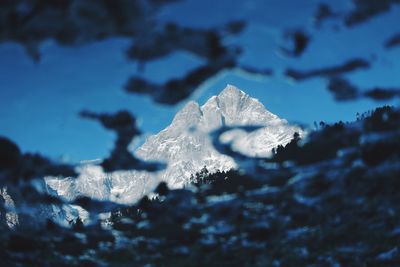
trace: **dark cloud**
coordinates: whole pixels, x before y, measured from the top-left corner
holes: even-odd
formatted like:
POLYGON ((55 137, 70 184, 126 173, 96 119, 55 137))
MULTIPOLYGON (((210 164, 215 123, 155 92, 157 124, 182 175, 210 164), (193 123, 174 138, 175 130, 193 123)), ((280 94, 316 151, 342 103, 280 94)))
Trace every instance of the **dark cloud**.
POLYGON ((243 21, 232 21, 221 27, 213 29, 200 29, 185 27, 172 23, 162 23, 153 18, 161 6, 177 1, 150 0, 130 1, 123 0, 109 1, 83 1, 73 0, 51 1, 7 1, 0 6, 0 41, 13 41, 22 44, 33 59, 39 61, 40 57, 39 48, 41 43, 49 39, 55 40, 58 44, 68 46, 75 46, 114 37, 126 37, 133 38, 133 45, 127 50, 127 58, 138 61, 141 70, 147 61, 161 58, 174 52, 183 50, 194 54, 206 60, 206 64, 198 69, 188 73, 181 79, 175 79, 167 82, 163 85, 155 85, 151 82, 134 76, 128 83, 126 87, 128 92, 136 92, 148 94, 157 102, 165 104, 174 104, 186 98, 195 90, 197 86, 223 69, 231 68, 238 55, 239 48, 229 47, 223 43, 222 39, 229 35, 241 33, 247 24, 243 21))
POLYGON ((319 4, 317 9, 314 15, 313 19, 316 26, 318 27, 326 20, 338 17, 338 14, 335 13, 329 5, 325 3, 320 3, 322 4, 319 4))
POLYGON ((287 43, 286 45, 282 46, 279 48, 285 55, 293 57, 297 57, 301 56, 309 44, 311 38, 308 34, 301 30, 297 30, 293 31, 290 31, 285 34, 284 39, 287 43))
POLYGON ((359 94, 358 89, 347 80, 342 78, 336 77, 329 79, 328 89, 334 95, 335 99, 339 101, 349 100, 353 100, 359 97, 359 94))
POLYGON ((328 87, 329 91, 333 94, 336 100, 341 101, 355 100, 355 99, 363 97, 373 99, 371 100, 379 101, 390 100, 397 97, 400 97, 400 88, 392 88, 376 87, 364 89, 360 89, 353 84, 349 81, 343 78, 338 77, 334 77, 329 80, 328 87))
POLYGON ((132 140, 134 136, 141 134, 136 125, 136 118, 127 111, 123 110, 118 112, 114 114, 100 113, 96 113, 85 110, 79 113, 81 117, 89 119, 98 120, 105 128, 116 132, 117 136, 116 145, 118 147, 127 147, 132 140))
POLYGON ((122 36, 132 37, 142 33, 143 29, 151 29, 154 25, 151 21, 152 17, 160 6, 175 1, 154 1, 150 0, 136 1, 114 0, 116 1, 85 1, 71 0, 49 1, 38 0, 28 1, 18 0, 16 1, 2 1, 0 8, 0 41, 14 41, 22 44, 26 47, 30 54, 36 57, 39 55, 38 48, 41 42, 51 39, 62 45, 78 45, 104 39, 109 37, 122 36))
POLYGON ((226 34, 237 34, 241 32, 245 25, 243 22, 233 22, 220 29, 199 29, 184 27, 171 23, 165 25, 164 28, 149 35, 145 34, 139 37, 133 45, 128 49, 127 54, 129 58, 143 62, 163 57, 175 51, 186 51, 194 54, 198 56, 209 60, 213 60, 221 57, 227 53, 227 47, 224 46, 221 41, 222 37, 226 34))
POLYGON ((386 48, 392 48, 400 45, 400 33, 396 33, 398 34, 395 34, 387 40, 386 40, 385 44, 384 44, 386 48))
POLYGON ((376 88, 368 89, 365 93, 364 91, 364 96, 370 98, 374 100, 381 101, 390 100, 397 97, 398 98, 400 98, 400 88, 392 88, 374 87, 376 88))
POLYGON ((380 1, 372 0, 353 0, 354 5, 354 9, 350 13, 345 16, 345 22, 347 26, 353 26, 366 21, 373 17, 385 12, 388 12, 394 4, 399 4, 400 0, 378 0, 380 1))
POLYGON ((128 147, 134 137, 140 134, 140 131, 137 129, 135 117, 127 111, 120 111, 114 114, 100 113, 100 114, 88 111, 82 111, 80 114, 81 117, 90 119, 97 120, 107 129, 114 131, 117 136, 113 150, 111 152, 110 156, 102 161, 101 165, 106 172, 110 172, 120 170, 138 170, 157 171, 165 168, 165 163, 142 161, 133 156, 128 149, 128 147))
POLYGON ((299 81, 320 76, 335 76, 354 71, 362 69, 366 69, 370 68, 370 64, 367 60, 359 58, 355 58, 348 61, 342 64, 337 66, 325 67, 317 69, 305 71, 297 70, 288 68, 285 73, 288 77, 293 79, 299 81))
POLYGON ((205 81, 225 69, 233 68, 236 64, 228 58, 213 62, 195 69, 180 78, 170 80, 163 84, 156 84, 139 77, 131 77, 125 87, 125 91, 149 95, 157 102, 165 104, 175 104, 186 98, 205 81))
POLYGON ((240 48, 233 46, 225 46, 222 41, 225 35, 238 34, 245 28, 245 23, 241 21, 234 21, 220 28, 214 29, 197 29, 184 27, 174 24, 167 24, 162 30, 150 35, 145 35, 137 39, 133 46, 128 51, 128 57, 138 61, 141 65, 148 61, 163 57, 175 51, 183 50, 191 53, 203 58, 207 63, 187 73, 180 78, 172 79, 162 84, 156 84, 137 75, 130 78, 124 89, 128 92, 150 95, 156 102, 164 104, 175 104, 187 98, 198 86, 224 69, 230 69, 236 66, 236 62, 240 52, 240 48))
POLYGON ((216 48, 221 46, 217 46, 210 55, 211 57, 207 63, 187 73, 180 78, 175 78, 167 81, 161 84, 157 84, 147 80, 139 76, 134 76, 130 78, 125 86, 126 92, 148 95, 152 97, 154 101, 164 104, 175 104, 185 99, 203 83, 216 75, 223 70, 236 69, 252 74, 256 74, 264 76, 269 76, 273 73, 271 69, 259 69, 254 67, 238 65, 236 61, 239 52, 236 47, 234 48, 216 48))
POLYGON ((330 19, 335 19, 342 20, 347 27, 354 27, 371 19, 374 17, 390 11, 392 7, 396 4, 400 4, 400 0, 378 0, 380 1, 372 0, 352 0, 353 6, 349 11, 343 12, 335 12, 331 9, 335 4, 329 5, 326 3, 320 3, 314 15, 313 19, 316 26, 319 27, 325 20, 330 19))

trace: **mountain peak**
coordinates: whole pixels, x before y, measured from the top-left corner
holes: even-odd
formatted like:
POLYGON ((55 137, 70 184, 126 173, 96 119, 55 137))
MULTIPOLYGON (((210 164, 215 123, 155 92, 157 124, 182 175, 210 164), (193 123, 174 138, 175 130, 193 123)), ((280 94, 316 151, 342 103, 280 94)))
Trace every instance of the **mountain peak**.
POLYGON ((89 174, 86 174, 72 185, 68 186, 61 183, 57 180, 47 183, 59 193, 63 195, 72 188, 79 191, 75 194, 82 194, 93 195, 93 192, 100 192, 101 198, 108 198, 125 203, 129 203, 152 191, 160 181, 165 181, 173 188, 181 187, 190 182, 191 176, 198 172, 205 166, 211 173, 218 170, 225 171, 237 167, 234 159, 227 155, 220 154, 214 147, 209 137, 209 132, 225 125, 231 126, 240 125, 259 125, 264 127, 252 133, 246 133, 238 131, 233 131, 224 134, 224 140, 232 141, 233 149, 248 156, 270 156, 272 148, 287 144, 292 139, 294 132, 303 133, 299 127, 292 125, 267 110, 261 102, 251 97, 233 85, 227 85, 218 96, 211 97, 201 108, 196 101, 189 101, 176 115, 171 124, 159 133, 147 138, 146 142, 135 151, 136 156, 144 160, 161 161, 168 163, 167 169, 155 174, 151 174, 144 172, 133 171, 122 173, 113 173, 112 177, 102 176, 103 181, 91 179, 89 174))
POLYGON ((177 115, 181 113, 193 112, 197 112, 200 108, 198 103, 195 101, 192 100, 188 102, 177 114, 177 115))
POLYGON ((182 123, 189 123, 196 124, 201 116, 202 116, 202 112, 198 103, 194 101, 189 101, 175 116, 173 120, 172 124, 182 123))
POLYGON ((230 84, 226 84, 228 85, 222 90, 218 96, 218 98, 223 98, 228 96, 231 97, 235 97, 240 98, 244 96, 247 96, 247 94, 235 86, 230 84))

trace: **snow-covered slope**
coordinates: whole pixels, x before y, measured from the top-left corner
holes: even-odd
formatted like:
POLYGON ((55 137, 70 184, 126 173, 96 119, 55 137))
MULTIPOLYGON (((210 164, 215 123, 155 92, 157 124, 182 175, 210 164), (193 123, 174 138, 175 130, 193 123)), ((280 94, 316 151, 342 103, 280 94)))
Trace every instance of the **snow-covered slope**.
POLYGON ((109 199, 120 202, 132 202, 151 191, 160 181, 166 181, 173 188, 181 187, 190 182, 191 176, 206 166, 210 172, 218 170, 227 170, 236 167, 233 159, 228 156, 218 153, 211 144, 208 133, 224 125, 257 125, 266 126, 250 134, 236 131, 223 135, 223 138, 233 140, 235 149, 245 154, 253 156, 269 156, 272 149, 280 144, 286 144, 292 139, 294 132, 299 132, 302 136, 302 130, 296 126, 290 125, 284 120, 268 111, 258 100, 251 97, 232 85, 228 85, 218 96, 213 96, 202 106, 193 101, 187 103, 185 107, 177 113, 171 124, 166 128, 157 134, 149 137, 143 145, 135 152, 138 157, 147 160, 164 161, 168 163, 167 169, 157 173, 150 173, 134 171, 116 172, 110 175, 104 174, 99 167, 91 166, 83 167, 81 176, 76 180, 65 180, 59 181, 48 178, 46 183, 60 194, 69 198, 82 194, 101 199, 109 199))
POLYGON ((137 157, 147 160, 156 160, 165 161, 169 164, 167 170, 160 175, 162 180, 168 181, 169 185, 175 187, 180 187, 189 181, 190 176, 205 166, 211 171, 219 170, 225 170, 235 167, 234 161, 228 156, 219 154, 212 146, 208 137, 208 133, 224 125, 259 125, 267 127, 250 134, 233 133, 226 139, 236 137, 234 143, 236 149, 245 154, 253 156, 266 156, 270 154, 272 149, 278 145, 288 143, 292 138, 295 131, 302 132, 299 128, 291 125, 268 111, 258 100, 251 97, 232 85, 228 85, 218 96, 211 97, 202 107, 195 102, 191 101, 180 111, 176 115, 171 124, 164 130, 148 139, 136 152, 137 157))

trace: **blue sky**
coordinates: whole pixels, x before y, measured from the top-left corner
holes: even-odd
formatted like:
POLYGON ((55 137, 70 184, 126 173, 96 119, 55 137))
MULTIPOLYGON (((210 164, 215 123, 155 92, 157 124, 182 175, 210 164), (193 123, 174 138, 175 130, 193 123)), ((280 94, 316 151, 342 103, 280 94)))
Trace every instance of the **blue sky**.
MULTIPOLYGON (((246 19, 249 23, 243 34, 225 41, 243 45, 244 53, 240 60, 244 64, 257 67, 274 68, 274 77, 264 78, 244 75, 236 71, 224 72, 202 85, 190 99, 203 103, 211 96, 217 94, 229 83, 237 86, 252 96, 261 100, 268 110, 290 121, 312 125, 314 121, 354 120, 355 114, 386 103, 365 100, 337 103, 325 88, 327 82, 321 77, 294 84, 282 75, 286 67, 305 69, 340 64, 349 59, 359 57, 371 60, 373 65, 371 69, 351 73, 346 75, 353 83, 364 88, 379 86, 395 87, 400 85, 400 48, 385 51, 382 44, 391 34, 400 30, 397 25, 400 14, 399 5, 387 13, 349 30, 337 22, 327 22, 319 31, 311 26, 310 17, 316 6, 317 1, 255 1, 256 5, 250 5, 251 1, 201 1, 189 0, 169 6, 160 13, 158 19, 196 27, 213 27, 235 19, 246 19), (312 34, 312 42, 300 59, 288 59, 277 52, 283 30, 302 27, 312 34), (340 29, 335 31, 335 24, 340 29)), ((136 72, 138 66, 124 57, 124 53, 131 41, 124 39, 112 39, 73 48, 56 46, 51 40, 41 45, 42 59, 40 63, 33 62, 20 45, 9 43, 0 44, 0 134, 14 140, 24 151, 39 152, 54 158, 62 158, 72 161, 105 157, 112 147, 114 136, 95 122, 81 119, 76 115, 80 110, 85 109, 101 112, 113 112, 122 109, 129 110, 138 117, 140 127, 145 134, 155 133, 168 125, 177 111, 185 102, 172 107, 154 104, 148 97, 125 93, 122 88, 129 76, 136 72)), ((146 65, 144 76, 160 82, 183 74, 201 64, 201 59, 187 53, 180 52, 146 65)), ((337 1, 336 11, 351 8, 347 1, 337 1)))

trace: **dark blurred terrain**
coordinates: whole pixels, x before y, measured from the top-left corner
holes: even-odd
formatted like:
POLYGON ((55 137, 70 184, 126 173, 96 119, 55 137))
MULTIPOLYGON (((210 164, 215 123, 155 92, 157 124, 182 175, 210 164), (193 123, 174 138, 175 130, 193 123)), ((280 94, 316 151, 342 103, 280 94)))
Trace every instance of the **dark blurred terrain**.
MULTIPOLYGON (((163 183, 156 189, 157 197, 153 199, 146 197, 136 204, 129 206, 82 197, 70 202, 43 190, 43 176, 50 175, 76 177, 75 166, 52 161, 41 155, 22 152, 14 142, 7 138, 0 137, 0 176, 2 200, 0 206, 0 262, 2 266, 237 266, 400 266, 400 215, 398 190, 400 186, 400 109, 395 106, 384 106, 373 111, 358 114, 354 122, 340 122, 330 125, 323 122, 303 141, 297 135, 288 145, 275 148, 273 157, 264 159, 234 155, 238 160, 240 170, 211 174, 205 169, 194 177, 194 183, 183 189, 171 190, 163 183), (67 204, 80 205, 90 213, 91 223, 84 226, 79 218, 71 222, 71 227, 61 226, 42 215, 47 208, 67 204), (102 219, 99 214, 111 211, 111 218, 102 219), (252 171, 239 161, 252 162, 252 171)), ((223 40, 241 32, 246 26, 246 21, 232 21, 217 28, 203 29, 154 20, 154 14, 176 1, 158 0, 79 1, 64 0, 6 1, 0 2, 0 41, 20 43, 35 62, 40 60, 39 45, 50 38, 62 46, 74 47, 108 38, 123 37, 132 38, 132 44, 126 54, 129 59, 139 62, 139 71, 127 80, 124 90, 129 93, 147 94, 157 103, 173 105, 187 98, 202 84, 223 70, 234 69, 263 76, 274 75, 274 69, 243 65, 240 60, 242 49, 239 45, 231 45, 223 40), (205 60, 203 65, 179 77, 160 84, 142 77, 139 72, 148 62, 162 57, 182 49, 205 60)), ((359 88, 346 78, 347 73, 371 68, 371 60, 356 56, 340 64, 311 69, 288 68, 284 74, 297 82, 322 76, 328 80, 327 87, 337 101, 351 101, 361 98, 379 101, 397 99, 400 95, 399 87, 374 86, 365 89, 359 88)), ((130 169, 154 171, 163 168, 163 163, 143 162, 133 156, 126 147, 139 132, 135 116, 126 111, 109 114, 86 110, 81 112, 81 117, 99 121, 103 127, 116 133, 116 142, 110 156, 99 163, 107 172, 130 169)), ((353 9, 346 13, 338 13, 328 4, 322 3, 315 12, 315 27, 319 27, 327 20, 338 20, 348 28, 357 27, 372 18, 387 12, 400 1, 353 0, 353 9)), ((288 57, 299 58, 308 48, 313 39, 312 35, 301 29, 282 33, 288 44, 278 48, 288 57)), ((395 49, 400 43, 398 33, 382 42, 384 49, 395 49)), ((217 148, 234 153, 218 142, 223 129, 211 136, 217 148)))

